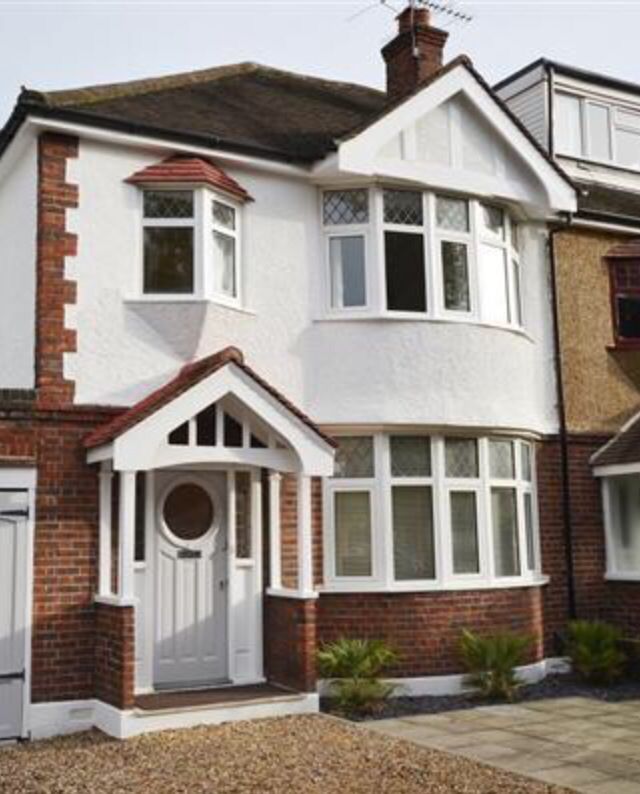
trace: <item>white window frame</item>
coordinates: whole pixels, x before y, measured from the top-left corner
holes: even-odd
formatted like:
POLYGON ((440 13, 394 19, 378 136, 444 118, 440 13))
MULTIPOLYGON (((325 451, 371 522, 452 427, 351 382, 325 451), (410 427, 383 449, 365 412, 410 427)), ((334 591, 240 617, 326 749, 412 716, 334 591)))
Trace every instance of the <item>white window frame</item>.
POLYGON ((436 228, 436 196, 449 197, 445 192, 424 190, 420 188, 385 184, 373 187, 347 185, 326 187, 320 191, 319 213, 323 242, 323 298, 320 319, 357 319, 430 320, 479 324, 525 333, 526 319, 523 276, 523 255, 513 245, 512 228, 520 225, 508 208, 495 202, 486 202, 467 196, 450 196, 467 202, 469 213, 469 232, 459 232, 436 228), (387 309, 385 246, 384 234, 388 231, 422 235, 424 247, 425 279, 425 312, 387 309), (480 224, 482 207, 485 203, 498 207, 503 211, 505 219, 505 235, 502 241, 493 238, 485 240, 491 245, 501 245, 506 257, 509 321, 501 322, 483 318, 482 311, 479 259, 480 244, 485 241, 480 224), (365 305, 358 307, 341 307, 332 305, 332 280, 330 256, 330 239, 344 236, 362 236, 364 240, 365 266, 365 305), (470 311, 449 310, 445 308, 441 248, 443 240, 467 245, 470 311), (325 192, 341 190, 366 190, 369 204, 369 223, 324 225, 323 205, 325 192), (383 198, 385 189, 404 189, 422 194, 423 208, 423 226, 391 224, 384 221, 383 198), (516 295, 515 268, 518 274, 519 295, 516 295))
POLYGON ((208 187, 184 184, 150 185, 138 189, 139 245, 137 274, 133 300, 147 302, 181 302, 210 301, 238 309, 244 305, 244 276, 242 264, 242 205, 227 196, 208 187), (180 227, 193 228, 193 291, 188 293, 144 292, 144 228, 180 227), (233 298, 214 290, 214 275, 215 261, 213 238, 214 229, 235 238, 236 251, 236 282, 237 296, 233 298), (144 192, 164 192, 190 192, 193 196, 193 218, 160 219, 146 218, 144 211, 144 192), (230 230, 214 223, 212 209, 214 200, 235 210, 236 230, 230 230))
POLYGON ((329 592, 408 592, 492 589, 544 585, 548 580, 541 572, 541 552, 536 482, 535 445, 528 440, 504 435, 480 436, 461 431, 440 434, 390 429, 385 433, 353 429, 344 435, 372 437, 374 453, 374 478, 324 478, 323 483, 323 523, 325 590, 329 592), (395 580, 391 489, 393 485, 428 486, 432 487, 435 569, 435 578, 427 580, 395 580), (342 577, 336 575, 335 552, 334 494, 342 491, 366 491, 370 494, 372 542, 372 575, 368 577, 342 577), (491 487, 511 488, 515 491, 520 567, 520 575, 499 578, 495 573, 491 502, 491 487), (479 573, 453 574, 453 546, 450 519, 450 494, 453 490, 476 493, 479 573), (431 442, 431 476, 407 477, 392 477, 390 462, 390 437, 427 435, 431 442), (478 446, 478 478, 450 478, 445 473, 445 438, 474 438, 478 446), (489 470, 489 440, 493 438, 512 442, 515 458, 515 473, 512 479, 491 478, 489 470), (535 570, 529 570, 524 505, 524 493, 531 493, 535 562, 535 570), (521 446, 529 445, 531 456, 531 482, 524 479, 521 446))
POLYGON ((612 481, 622 476, 632 475, 640 478, 640 470, 636 470, 617 474, 606 475, 601 477, 601 489, 603 505, 605 536, 605 553, 606 561, 605 578, 610 580, 623 581, 640 581, 640 568, 636 571, 619 569, 616 565, 616 554, 614 544, 613 509, 612 504, 612 481))

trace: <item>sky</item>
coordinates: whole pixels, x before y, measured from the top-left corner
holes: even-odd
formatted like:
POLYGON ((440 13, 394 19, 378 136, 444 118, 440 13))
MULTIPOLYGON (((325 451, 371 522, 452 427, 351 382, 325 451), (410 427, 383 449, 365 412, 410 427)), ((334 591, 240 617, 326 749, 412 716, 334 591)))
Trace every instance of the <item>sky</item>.
MULTIPOLYGON (((383 87, 384 72, 379 50, 395 31, 394 12, 404 7, 405 0, 306 0, 172 0, 128 0, 11 1, 0 0, 0 125, 6 121, 22 84, 35 89, 66 88, 154 76, 249 60, 300 72, 383 87)), ((638 31, 640 27, 640 0, 585 2, 570 0, 438 0, 473 19, 465 23, 439 12, 433 22, 450 30, 446 59, 465 52, 489 82, 494 82, 541 56, 640 83, 640 58, 638 54, 638 31)))

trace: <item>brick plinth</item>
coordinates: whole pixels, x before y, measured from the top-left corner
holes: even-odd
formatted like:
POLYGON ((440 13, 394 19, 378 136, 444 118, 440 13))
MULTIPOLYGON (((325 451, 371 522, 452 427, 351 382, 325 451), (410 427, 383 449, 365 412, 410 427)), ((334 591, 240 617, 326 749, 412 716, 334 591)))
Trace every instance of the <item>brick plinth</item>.
POLYGON ((419 593, 324 594, 319 598, 318 617, 318 643, 333 641, 343 637, 382 639, 392 645, 400 654, 400 664, 389 674, 404 677, 456 674, 462 671, 458 647, 462 629, 466 628, 483 633, 505 630, 520 632, 532 636, 535 642, 527 661, 532 662, 543 658, 543 611, 541 587, 514 589, 419 593))
POLYGON ((267 596, 265 600, 264 617, 265 672, 270 681, 303 692, 314 691, 316 686, 316 619, 317 601, 267 596))
POLYGON ((104 604, 96 604, 95 609, 96 616, 95 661, 95 697, 119 709, 131 709, 134 704, 135 648, 134 607, 122 607, 104 604))

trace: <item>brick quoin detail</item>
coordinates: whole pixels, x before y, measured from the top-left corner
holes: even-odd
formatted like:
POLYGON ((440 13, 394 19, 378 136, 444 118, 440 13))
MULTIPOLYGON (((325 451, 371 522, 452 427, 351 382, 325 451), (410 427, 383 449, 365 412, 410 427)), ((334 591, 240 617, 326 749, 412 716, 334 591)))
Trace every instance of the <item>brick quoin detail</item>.
POLYGON ((96 604, 95 679, 95 693, 97 698, 119 709, 130 709, 134 707, 135 671, 135 644, 134 607, 120 607, 104 604, 96 604))
POLYGON ((65 328, 65 306, 76 302, 76 283, 65 279, 65 258, 77 255, 77 236, 67 230, 67 209, 78 207, 78 187, 67 182, 67 161, 78 156, 79 140, 75 137, 46 132, 40 135, 38 153, 38 198, 36 336, 36 381, 37 401, 39 408, 58 408, 74 403, 74 384, 64 379, 64 354, 76 351, 76 331, 65 328))

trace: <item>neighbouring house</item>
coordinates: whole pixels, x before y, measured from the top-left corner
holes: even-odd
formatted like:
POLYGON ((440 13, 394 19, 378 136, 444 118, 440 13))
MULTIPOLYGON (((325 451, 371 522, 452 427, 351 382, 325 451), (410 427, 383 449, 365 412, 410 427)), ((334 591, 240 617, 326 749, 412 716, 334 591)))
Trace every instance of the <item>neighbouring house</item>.
POLYGON ((563 424, 556 455, 564 473, 565 535, 572 612, 580 616, 607 619, 636 635, 640 630, 640 523, 640 423, 637 418, 640 407, 640 203, 640 86, 543 59, 530 65, 498 84, 497 92, 570 177, 578 190, 578 212, 555 227, 552 233, 557 304, 557 331, 563 405, 563 424))
POLYGON ((386 92, 245 63, 150 80, 59 92, 22 91, 0 141, 0 737, 48 735, 95 726, 118 737, 171 726, 318 709, 315 652, 321 642, 347 635, 385 638, 402 654, 394 675, 411 694, 455 691, 461 680, 457 646, 461 629, 526 631, 536 639, 525 671, 542 676, 555 654, 554 633, 566 624, 571 594, 565 563, 558 398, 547 230, 577 212, 576 190, 561 168, 462 56, 442 65, 446 34, 431 25, 428 10, 408 7, 398 18, 398 33, 382 50, 387 72, 386 92))

